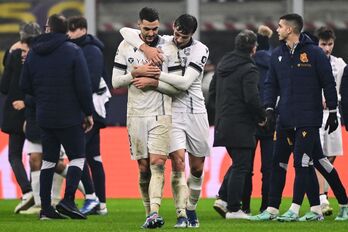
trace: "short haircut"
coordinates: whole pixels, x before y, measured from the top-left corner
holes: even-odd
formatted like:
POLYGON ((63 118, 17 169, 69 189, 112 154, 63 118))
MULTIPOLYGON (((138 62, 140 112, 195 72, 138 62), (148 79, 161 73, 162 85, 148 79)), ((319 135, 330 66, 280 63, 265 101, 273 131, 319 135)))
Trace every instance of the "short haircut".
POLYGON ((301 33, 303 26, 303 20, 302 16, 299 15, 294 13, 295 14, 287 14, 280 17, 280 20, 285 20, 290 23, 294 30, 294 33, 299 34, 301 33))
POLYGON ((29 47, 31 45, 33 38, 41 34, 41 30, 39 25, 38 24, 34 22, 29 22, 31 23, 28 23, 21 25, 20 32, 20 41, 23 43, 27 43, 29 47))
POLYGON ((197 28, 197 20, 194 16, 187 14, 183 14, 176 19, 174 23, 174 27, 177 28, 178 31, 186 35, 195 33, 195 32, 197 28))
POLYGON ((251 53, 253 48, 257 45, 257 37, 255 33, 253 31, 249 30, 243 30, 237 35, 234 42, 235 42, 235 49, 244 53, 251 53))
POLYGON ((58 33, 62 33, 66 34, 67 32, 67 22, 66 18, 62 15, 58 14, 54 14, 50 16, 47 23, 50 28, 50 31, 53 32, 58 33))
POLYGON ((142 20, 146 20, 150 22, 155 22, 153 21, 159 20, 159 14, 157 10, 153 8, 145 7, 141 9, 139 13, 139 18, 142 22, 142 20))
POLYGON ((87 31, 87 21, 85 17, 81 16, 73 16, 69 18, 68 19, 68 30, 71 31, 75 31, 77 29, 86 29, 87 31))
POLYGON ((326 41, 330 39, 331 39, 335 40, 336 38, 335 33, 332 28, 327 27, 323 26, 321 27, 316 31, 316 35, 318 38, 319 39, 326 41))

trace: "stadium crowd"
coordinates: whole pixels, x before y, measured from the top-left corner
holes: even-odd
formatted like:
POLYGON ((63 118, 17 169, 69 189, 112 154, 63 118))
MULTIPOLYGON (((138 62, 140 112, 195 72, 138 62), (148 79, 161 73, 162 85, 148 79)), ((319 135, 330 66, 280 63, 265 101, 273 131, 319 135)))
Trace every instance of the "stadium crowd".
MULTIPOLYGON (((163 192, 165 162, 170 159, 172 168, 170 181, 177 218, 175 228, 199 227, 197 207, 202 190, 205 157, 210 156, 208 112, 212 112, 215 126, 214 146, 225 146, 232 163, 225 175, 213 207, 225 219, 244 219, 252 221, 278 220, 283 222, 296 221, 320 221, 334 212, 326 196, 330 186, 339 204, 339 211, 334 220, 341 221, 348 220, 348 200, 346 191, 333 164, 337 156, 343 155, 341 121, 348 122, 348 68, 342 58, 334 57, 332 53, 336 37, 332 28, 320 27, 314 35, 303 31, 303 18, 297 14, 287 14, 280 17, 277 30, 280 46, 273 48, 269 41, 274 32, 267 26, 261 25, 256 32, 244 29, 234 39, 234 49, 221 58, 212 77, 207 97, 203 96, 202 85, 203 75, 209 56, 209 47, 192 37, 199 26, 196 18, 188 14, 180 15, 173 23, 173 35, 159 35, 160 18, 156 8, 143 7, 139 12, 138 29, 123 27, 120 32, 124 39, 118 46, 114 61, 112 76, 112 88, 128 87, 127 122, 131 159, 137 162, 138 184, 145 211, 145 220, 141 228, 158 228, 164 226, 164 219, 159 215, 163 192), (258 142, 261 148, 262 198, 258 214, 252 216, 250 206, 252 190, 253 165, 258 142), (289 158, 293 152, 295 175, 292 204, 284 214, 279 213, 289 158), (311 210, 301 217, 299 213, 306 194, 311 210), (185 157, 187 153, 189 162, 189 175, 185 176, 185 157)), ((9 48, 3 61, 5 67, 0 90, 7 98, 3 110, 4 118, 1 130, 9 135, 9 161, 23 195, 13 212, 23 214, 38 214, 41 220, 56 219, 86 219, 89 214, 107 215, 105 176, 100 149, 100 130, 105 127, 106 107, 111 96, 107 82, 103 53, 104 45, 99 39, 88 33, 88 26, 85 17, 75 16, 67 19, 62 15, 54 14, 49 17, 42 33, 39 25, 33 22, 23 25, 20 32, 20 40, 9 48), (30 179, 26 174, 22 161, 23 145, 30 156, 30 179), (83 208, 78 209, 75 203, 75 193, 78 188, 85 197, 83 208), (67 179, 63 199, 60 195, 63 177, 67 179), (67 166, 63 161, 66 156, 70 160, 67 166)))

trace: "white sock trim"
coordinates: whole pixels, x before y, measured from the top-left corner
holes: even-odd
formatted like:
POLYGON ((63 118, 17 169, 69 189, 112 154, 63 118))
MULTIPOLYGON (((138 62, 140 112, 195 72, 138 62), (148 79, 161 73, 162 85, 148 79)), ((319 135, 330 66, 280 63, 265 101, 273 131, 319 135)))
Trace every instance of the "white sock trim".
POLYGON ((70 161, 69 166, 72 166, 70 167, 74 166, 80 168, 82 171, 84 166, 85 160, 85 158, 76 158, 78 159, 74 159, 70 161))
POLYGON ((54 168, 56 165, 56 163, 51 162, 43 160, 42 163, 41 170, 54 168))
POLYGON ((98 162, 102 163, 102 159, 100 155, 99 156, 95 156, 93 159, 98 162))

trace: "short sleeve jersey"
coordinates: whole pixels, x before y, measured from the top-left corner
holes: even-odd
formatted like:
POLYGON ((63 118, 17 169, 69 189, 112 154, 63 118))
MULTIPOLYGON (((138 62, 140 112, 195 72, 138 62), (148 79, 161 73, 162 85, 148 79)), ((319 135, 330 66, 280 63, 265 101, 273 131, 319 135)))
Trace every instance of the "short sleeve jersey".
MULTIPOLYGON (((171 105, 172 101, 171 97, 155 90, 141 90, 129 83, 128 91, 127 116, 146 116, 167 115, 171 115, 171 105)), ((114 61, 114 68, 118 69, 124 72, 124 74, 131 72, 135 66, 143 65, 149 62, 146 58, 143 52, 124 41, 122 41, 119 46, 114 61)), ((175 71, 175 67, 178 67, 179 60, 176 46, 172 42, 168 42, 159 36, 154 46, 159 48, 163 51, 164 59, 162 66, 162 71, 167 72, 171 70, 175 71)))
POLYGON ((330 63, 332 68, 332 72, 335 79, 336 85, 337 93, 339 93, 340 86, 342 78, 344 67, 345 69, 346 64, 342 58, 339 58, 331 55, 330 58, 330 63))
MULTIPOLYGON (((186 68, 191 67, 195 69, 200 73, 198 78, 191 85, 188 90, 182 92, 174 97, 172 107, 173 112, 203 113, 206 113, 206 109, 203 96, 201 84, 202 83, 204 67, 207 61, 209 54, 209 49, 201 42, 196 40, 192 40, 192 43, 188 46, 182 49, 179 49, 179 58, 181 63, 182 71, 183 69, 182 75, 184 75, 186 68)), ((164 39, 168 41, 173 41, 173 36, 163 36, 164 39)))

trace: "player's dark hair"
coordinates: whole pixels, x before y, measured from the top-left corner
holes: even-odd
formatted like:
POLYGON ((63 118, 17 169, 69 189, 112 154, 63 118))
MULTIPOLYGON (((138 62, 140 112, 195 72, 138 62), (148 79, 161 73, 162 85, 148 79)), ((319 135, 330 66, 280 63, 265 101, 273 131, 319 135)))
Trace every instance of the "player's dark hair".
POLYGON ((197 20, 194 16, 187 14, 183 14, 176 19, 174 23, 174 27, 180 32, 186 35, 195 33, 195 32, 197 28, 197 20))
POLYGON ((141 9, 139 13, 139 18, 142 22, 142 20, 146 20, 150 22, 155 22, 153 21, 159 20, 159 14, 157 10, 153 8, 145 7, 141 9))
POLYGON ((85 17, 81 16, 73 16, 68 19, 68 30, 73 32, 74 31, 78 29, 86 29, 87 31, 87 21, 85 17))
POLYGON ((330 39, 331 39, 335 40, 336 38, 335 33, 332 28, 327 27, 323 26, 319 28, 316 32, 316 36, 320 39, 326 41, 330 39))
POLYGON ((50 16, 48 20, 47 26, 50 27, 50 31, 52 32, 59 33, 64 33, 64 35, 67 31, 67 22, 66 18, 62 15, 56 14, 54 14, 50 16))
POLYGON ((253 31, 249 30, 243 30, 237 35, 234 42, 235 42, 235 49, 244 53, 251 53, 253 48, 257 45, 257 37, 255 33, 253 31))
POLYGON ((303 20, 302 16, 301 16, 297 14, 293 13, 294 14, 287 14, 280 17, 280 20, 285 20, 291 24, 294 30, 295 35, 296 34, 300 34, 302 30, 303 26, 303 20))

